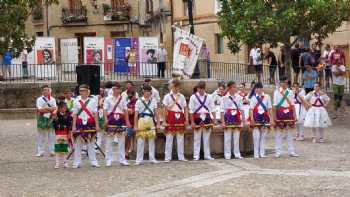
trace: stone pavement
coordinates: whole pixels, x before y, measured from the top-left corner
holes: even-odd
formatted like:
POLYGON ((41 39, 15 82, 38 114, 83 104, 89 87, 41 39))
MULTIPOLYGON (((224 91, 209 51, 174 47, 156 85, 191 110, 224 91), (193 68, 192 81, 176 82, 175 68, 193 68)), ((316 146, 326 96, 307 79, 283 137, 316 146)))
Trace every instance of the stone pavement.
POLYGON ((312 144, 310 139, 311 131, 307 130, 306 134, 309 138, 305 141, 296 143, 297 150, 301 157, 291 158, 285 155, 277 160, 272 156, 274 144, 273 133, 269 133, 267 146, 269 157, 265 159, 224 160, 220 158, 213 161, 198 161, 162 163, 156 165, 147 163, 142 166, 121 167, 116 163, 110 168, 105 168, 103 159, 99 157, 102 168, 91 168, 88 164, 87 159, 83 157, 83 166, 79 169, 54 169, 54 159, 49 157, 37 158, 32 156, 35 152, 35 120, 0 120, 1 127, 0 132, 0 196, 138 196, 258 196, 350 196, 350 157, 349 113, 342 118, 336 119, 333 126, 326 131, 326 144, 312 144))

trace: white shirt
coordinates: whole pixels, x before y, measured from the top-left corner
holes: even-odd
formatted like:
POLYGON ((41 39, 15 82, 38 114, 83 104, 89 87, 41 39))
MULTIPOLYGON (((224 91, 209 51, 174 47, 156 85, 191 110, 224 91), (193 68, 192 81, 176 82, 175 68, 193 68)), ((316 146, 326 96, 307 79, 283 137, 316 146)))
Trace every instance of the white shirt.
POLYGON ((185 98, 183 94, 179 93, 175 94, 171 91, 171 92, 165 95, 163 99, 163 104, 167 109, 170 105, 172 107, 169 109, 168 110, 175 112, 184 112, 184 110, 187 105, 186 99, 185 98), (174 98, 177 102, 182 108, 182 110, 179 108, 171 96, 172 94, 174 98))
POLYGON ((165 48, 159 48, 158 53, 158 62, 167 62, 167 52, 165 48))
POLYGON ((113 113, 117 113, 124 114, 124 110, 127 110, 127 101, 122 97, 119 95, 117 98, 113 96, 108 96, 104 101, 104 109, 107 113, 111 113, 114 107, 121 97, 121 99, 121 100, 113 113))
POLYGON ((150 113, 154 114, 155 112, 156 107, 157 109, 157 102, 153 99, 151 98, 148 102, 147 100, 146 102, 144 97, 140 97, 142 98, 138 99, 135 105, 135 111, 139 113, 150 113), (151 112, 148 110, 145 111, 146 107, 145 106, 142 102, 141 100, 143 100, 147 105, 150 101, 149 108, 151 111, 151 112))
MULTIPOLYGON (((82 103, 86 103, 88 99, 89 101, 89 102, 86 107, 88 111, 90 111, 92 115, 97 112, 98 108, 98 104, 96 99, 91 97, 89 97, 84 101, 82 100, 80 96, 78 98, 74 100, 73 109, 73 114, 78 115, 79 110, 82 108, 80 102, 79 102, 80 100, 84 102, 82 103)), ((83 109, 82 111, 78 117, 84 120, 86 120, 90 117, 89 116, 83 109)))
MULTIPOLYGON (((50 100, 46 97, 47 102, 46 103, 44 99, 42 98, 45 96, 41 96, 37 98, 36 103, 36 108, 38 109, 49 108, 48 104, 49 105, 51 106, 49 107, 57 107, 55 98, 51 97, 50 96, 50 100)), ((44 113, 43 116, 47 118, 50 118, 51 114, 52 113, 44 113)))
POLYGON ((333 65, 332 67, 333 83, 333 84, 340 85, 344 85, 346 84, 345 77, 343 76, 337 76, 333 73, 336 72, 339 70, 345 72, 345 70, 346 70, 344 65, 336 66, 338 65, 333 65))
MULTIPOLYGON (((305 98, 305 100, 312 104, 312 105, 316 104, 320 104, 321 103, 316 103, 318 97, 316 96, 315 91, 311 91, 313 92, 308 93, 305 98)), ((324 104, 331 99, 325 94, 324 95, 320 95, 319 97, 323 104, 324 104)))
MULTIPOLYGON (((272 108, 270 96, 268 94, 264 94, 263 92, 262 96, 264 97, 262 101, 262 102, 266 107, 267 111, 268 110, 272 108)), ((257 101, 256 96, 253 96, 250 100, 250 109, 253 110, 257 104, 258 103, 258 99, 257 101)), ((260 105, 258 107, 258 111, 261 115, 262 114, 265 112, 264 108, 260 105)))
MULTIPOLYGON (((201 107, 201 109, 196 113, 211 113, 215 111, 214 107, 214 103, 210 96, 207 94, 206 93, 202 96, 201 96, 197 93, 196 93, 199 98, 203 103, 205 96, 207 97, 205 102, 204 104, 209 110, 208 112, 205 107, 201 107)), ((201 105, 195 95, 194 93, 190 98, 189 105, 189 111, 190 113, 194 113, 200 106, 201 105)))
POLYGON ((289 100, 291 105, 294 106, 294 96, 293 92, 289 89, 284 90, 281 95, 280 90, 281 92, 282 88, 279 88, 274 91, 273 104, 275 106, 277 106, 283 98, 283 97, 287 90, 289 92, 287 98, 287 99, 285 99, 281 106, 282 107, 286 108, 291 107, 288 102, 287 100, 288 99, 289 100))
POLYGON ((216 90, 210 95, 212 100, 213 100, 214 104, 215 105, 216 105, 220 106, 222 101, 223 96, 220 96, 219 92, 220 91, 216 90))
MULTIPOLYGON (((301 102, 302 102, 300 98, 306 99, 305 98, 306 93, 304 89, 299 89, 298 96, 298 101, 301 102)), ((295 93, 297 92, 293 91, 294 104, 296 105, 297 104, 297 100, 295 98, 295 93)))
POLYGON ((152 100, 155 100, 157 102, 155 103, 160 103, 161 101, 159 91, 157 90, 152 86, 152 100))
POLYGON ((251 57, 253 61, 253 65, 260 65, 264 64, 262 62, 262 53, 260 48, 252 48, 250 52, 250 57, 251 57))
POLYGON ((224 112, 229 109, 233 109, 237 111, 242 109, 242 105, 243 106, 241 97, 237 94, 236 94, 232 96, 229 94, 222 98, 222 101, 220 107, 220 112, 224 112), (233 102, 230 98, 230 95, 233 100, 233 102), (237 105, 237 106, 233 103, 235 102, 237 105))

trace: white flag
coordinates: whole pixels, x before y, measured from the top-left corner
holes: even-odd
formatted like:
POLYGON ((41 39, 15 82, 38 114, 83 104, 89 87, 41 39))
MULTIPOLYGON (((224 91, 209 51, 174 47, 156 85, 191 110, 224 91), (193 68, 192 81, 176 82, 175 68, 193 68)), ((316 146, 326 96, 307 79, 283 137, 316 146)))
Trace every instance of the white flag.
POLYGON ((173 74, 181 76, 187 79, 191 77, 194 71, 201 48, 204 40, 199 37, 189 33, 181 29, 176 27, 174 33, 174 43, 173 66, 173 74))

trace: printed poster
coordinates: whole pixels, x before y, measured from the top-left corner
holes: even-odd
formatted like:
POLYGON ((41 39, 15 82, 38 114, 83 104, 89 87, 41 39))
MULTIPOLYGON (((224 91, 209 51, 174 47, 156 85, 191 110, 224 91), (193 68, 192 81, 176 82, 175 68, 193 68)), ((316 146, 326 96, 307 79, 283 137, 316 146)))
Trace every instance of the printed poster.
POLYGON ((138 56, 138 39, 136 38, 115 38, 113 41, 115 49, 114 60, 114 71, 120 73, 126 73, 137 74, 138 72, 139 65, 138 56))
POLYGON ((100 67, 100 71, 101 77, 104 76, 104 66, 102 66, 104 62, 104 49, 105 41, 104 37, 84 37, 84 64, 92 64, 99 65, 100 67))
POLYGON ((157 59, 158 45, 159 41, 157 37, 139 37, 139 54, 140 58, 139 73, 142 76, 157 76, 157 59))
POLYGON ((63 71, 68 72, 74 72, 75 70, 76 65, 79 63, 79 59, 78 42, 77 38, 70 38, 68 39, 62 39, 60 40, 61 52, 61 62, 63 66, 63 71))
POLYGON ((40 78, 52 78, 56 77, 55 52, 55 38, 51 37, 37 37, 35 43, 34 47, 35 57, 35 77, 40 78))
POLYGON ((104 49, 104 67, 104 71, 107 75, 113 72, 113 52, 112 39, 110 38, 105 38, 104 49))

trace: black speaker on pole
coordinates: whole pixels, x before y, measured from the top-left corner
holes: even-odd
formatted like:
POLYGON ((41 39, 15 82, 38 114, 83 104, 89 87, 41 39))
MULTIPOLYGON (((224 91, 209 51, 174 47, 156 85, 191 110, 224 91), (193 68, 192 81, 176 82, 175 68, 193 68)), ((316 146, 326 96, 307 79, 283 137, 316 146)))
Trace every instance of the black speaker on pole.
POLYGON ((82 85, 80 84, 85 84, 89 85, 90 89, 90 94, 93 95, 97 95, 99 94, 100 86, 100 66, 98 65, 78 65, 76 68, 78 86, 82 85))

